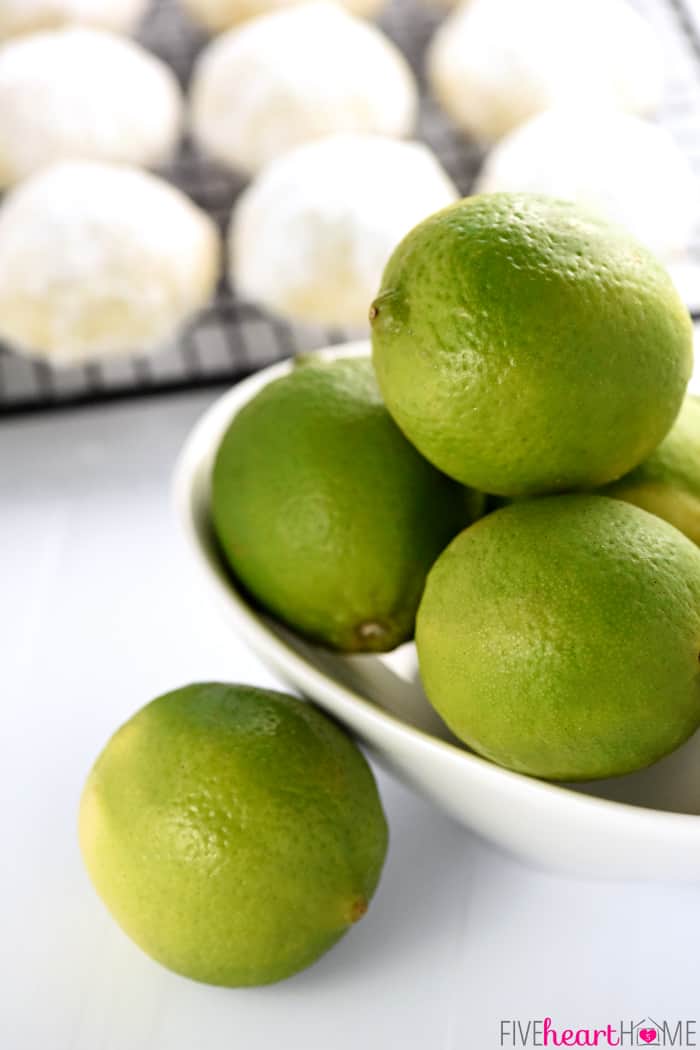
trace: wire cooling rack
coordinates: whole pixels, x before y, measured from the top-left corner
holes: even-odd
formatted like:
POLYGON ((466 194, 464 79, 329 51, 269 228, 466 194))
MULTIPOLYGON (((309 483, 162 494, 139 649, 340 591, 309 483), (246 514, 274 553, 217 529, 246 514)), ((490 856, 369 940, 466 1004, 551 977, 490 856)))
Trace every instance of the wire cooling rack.
MULTIPOLYGON (((10 352, 0 344, 0 414, 21 413, 227 383, 293 353, 348 339, 357 332, 292 326, 233 295, 222 278, 214 300, 170 347, 141 358, 118 358, 78 368, 53 369, 10 352)), ((700 175, 700 23, 692 0, 636 0, 635 4, 651 22, 666 51, 670 79, 660 120, 668 126, 700 175)), ((382 27, 396 41, 411 63, 423 88, 418 136, 431 145, 463 194, 468 193, 483 160, 480 148, 464 139, 426 94, 423 73, 423 54, 442 13, 427 0, 393 0, 381 20, 382 27)), ((163 173, 210 213, 224 230, 233 202, 244 183, 206 161, 186 140, 175 159, 163 173)), ((183 86, 187 85, 194 60, 205 40, 182 15, 176 0, 154 0, 140 35, 142 43, 165 59, 175 70, 183 86)), ((700 264, 700 230, 692 254, 700 264)))

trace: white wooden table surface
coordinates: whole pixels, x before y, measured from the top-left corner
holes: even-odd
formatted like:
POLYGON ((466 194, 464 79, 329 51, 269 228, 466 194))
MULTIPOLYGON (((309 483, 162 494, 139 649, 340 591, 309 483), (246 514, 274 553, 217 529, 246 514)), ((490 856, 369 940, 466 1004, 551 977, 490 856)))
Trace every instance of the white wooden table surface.
POLYGON ((700 888, 589 883, 533 872, 488 848, 388 777, 378 774, 393 838, 380 891, 366 918, 318 965, 286 983, 264 989, 237 991, 202 987, 166 972, 141 954, 108 917, 82 870, 76 839, 76 810, 82 782, 94 758, 116 726, 158 693, 193 680, 218 678, 273 685, 276 680, 221 624, 202 599, 186 563, 169 504, 169 473, 185 433, 213 395, 196 394, 4 423, 0 428, 0 665, 2 669, 0 749, 0 1046, 1 1050, 204 1050, 487 1050, 500 1046, 500 1020, 552 1017, 560 1027, 596 1027, 649 1017, 700 1021, 700 888))

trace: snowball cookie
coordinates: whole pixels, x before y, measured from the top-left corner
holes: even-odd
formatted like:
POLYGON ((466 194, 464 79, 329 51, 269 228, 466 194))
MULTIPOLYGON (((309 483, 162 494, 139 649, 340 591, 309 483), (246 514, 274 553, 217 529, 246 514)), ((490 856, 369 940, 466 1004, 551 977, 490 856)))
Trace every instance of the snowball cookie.
POLYGON ((338 132, 370 132, 400 138, 413 129, 417 105, 416 87, 409 67, 397 49, 379 30, 347 13, 342 7, 328 2, 312 2, 264 15, 216 39, 204 51, 194 71, 191 101, 192 130, 201 147, 222 163, 251 174, 277 156, 302 143, 338 132))
POLYGON ((661 100, 664 76, 662 54, 650 26, 622 0, 471 0, 451 13, 434 36, 428 51, 427 70, 432 90, 452 119, 470 135, 487 142, 496 140, 538 112, 566 102, 585 101, 637 113, 653 112, 661 100))
POLYGON ((83 24, 117 32, 130 32, 136 25, 145 11, 149 0, 0 0, 0 39, 19 34, 70 24, 83 24))
MULTIPOLYGON (((211 33, 218 33, 228 29, 243 21, 299 2, 299 0, 182 0, 183 5, 192 18, 211 33)), ((383 0, 339 0, 354 15, 367 18, 373 17, 383 5, 383 0)))
POLYGON ((631 231, 664 261, 670 261, 686 252, 699 214, 700 186, 684 154, 666 129, 634 116, 609 110, 568 108, 555 109, 536 116, 506 136, 489 154, 473 192, 528 191, 577 201, 596 208, 631 231))
POLYGON ((0 48, 0 187, 6 186, 57 160, 90 159, 149 165, 161 162, 172 152, 180 132, 182 109, 181 93, 173 73, 164 63, 134 42, 112 34, 86 28, 70 28, 36 34, 6 44, 0 48))
POLYGON ((429 149, 418 143, 401 142, 376 136, 342 135, 303 145, 271 163, 241 196, 234 209, 229 236, 230 277, 239 295, 260 302, 272 310, 301 321, 331 325, 366 325, 372 298, 376 295, 385 263, 402 237, 420 220, 457 199, 457 191, 429 149))
POLYGON ((0 337, 17 349, 44 358, 56 365, 78 364, 106 355, 143 351, 166 341, 190 315, 206 303, 215 285, 219 266, 219 235, 212 221, 178 190, 161 179, 134 168, 88 162, 58 163, 29 178, 9 193, 0 208, 0 337))

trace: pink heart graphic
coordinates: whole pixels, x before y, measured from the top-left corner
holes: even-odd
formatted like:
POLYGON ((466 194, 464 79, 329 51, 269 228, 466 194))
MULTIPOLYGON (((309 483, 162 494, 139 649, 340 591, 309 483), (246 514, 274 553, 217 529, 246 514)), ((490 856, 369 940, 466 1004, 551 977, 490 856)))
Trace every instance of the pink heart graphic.
POLYGON ((657 1037, 657 1030, 650 1028, 645 1028, 639 1030, 639 1035, 642 1041, 647 1044, 650 1044, 656 1041, 657 1037))

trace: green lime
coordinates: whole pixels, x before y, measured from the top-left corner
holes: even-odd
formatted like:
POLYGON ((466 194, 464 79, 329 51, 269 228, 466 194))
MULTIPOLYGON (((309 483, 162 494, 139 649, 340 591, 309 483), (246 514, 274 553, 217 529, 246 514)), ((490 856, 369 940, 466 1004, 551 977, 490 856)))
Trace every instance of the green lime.
POLYGON ((605 494, 630 502, 666 520, 688 536, 695 543, 700 545, 700 401, 697 397, 688 395, 677 420, 669 434, 648 459, 623 478, 601 490, 605 494))
POLYGON ((405 439, 383 406, 369 357, 305 364, 267 386, 235 416, 220 446, 214 467, 211 505, 213 521, 223 551, 238 579, 265 608, 306 636, 344 651, 389 650, 412 636, 416 611, 429 567, 446 544, 476 511, 464 489, 435 470, 405 439))
POLYGON ((688 313, 666 271, 643 246, 621 229, 575 204, 534 195, 498 193, 467 198, 423 221, 398 245, 385 270, 381 290, 371 309, 374 362, 387 407, 408 439, 441 471, 479 490, 512 496, 595 487, 621 477, 648 456, 669 431, 680 409, 692 365, 692 328, 688 313))
POLYGON ((387 847, 387 827, 372 773, 359 750, 335 724, 314 708, 290 696, 244 686, 199 683, 161 696, 134 715, 110 740, 89 775, 81 801, 80 840, 86 866, 97 891, 118 923, 145 952, 175 972, 199 981, 228 986, 256 985, 279 981, 309 965, 330 948, 365 911, 378 883, 387 847))
POLYGON ((630 504, 596 495, 575 494, 514 503, 489 515, 454 539, 432 568, 418 615, 416 639, 421 673, 428 698, 456 735, 485 757, 517 771, 550 779, 583 780, 622 774, 647 766, 684 742, 700 724, 700 550, 669 524, 630 504))

